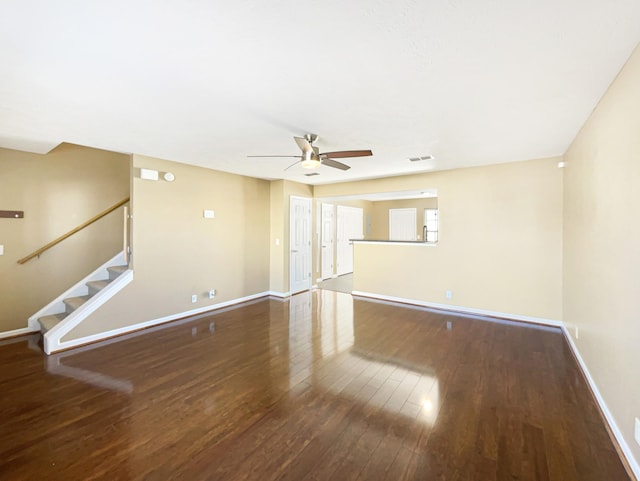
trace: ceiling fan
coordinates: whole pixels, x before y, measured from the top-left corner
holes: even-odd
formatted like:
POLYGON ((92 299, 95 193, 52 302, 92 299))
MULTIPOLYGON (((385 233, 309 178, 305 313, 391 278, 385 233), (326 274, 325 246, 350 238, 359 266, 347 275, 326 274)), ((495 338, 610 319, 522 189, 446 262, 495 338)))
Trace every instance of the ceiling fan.
POLYGON ((333 159, 338 158, 345 158, 371 156, 373 155, 372 150, 360 150, 340 151, 320 153, 318 147, 313 144, 318 140, 318 135, 314 134, 305 134, 304 137, 294 137, 295 141, 302 152, 302 155, 271 155, 247 156, 250 157, 286 157, 299 158, 299 160, 285 169, 286 170, 298 164, 307 169, 316 169, 323 165, 343 170, 347 170, 351 167, 333 159))

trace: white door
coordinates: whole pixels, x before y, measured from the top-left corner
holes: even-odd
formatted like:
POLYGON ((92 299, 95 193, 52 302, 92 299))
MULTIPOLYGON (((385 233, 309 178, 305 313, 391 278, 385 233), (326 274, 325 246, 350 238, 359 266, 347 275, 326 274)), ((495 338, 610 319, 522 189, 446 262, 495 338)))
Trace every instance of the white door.
POLYGON ((337 262, 336 271, 337 275, 341 275, 353 272, 353 246, 350 239, 361 239, 363 236, 363 210, 360 208, 341 206, 337 206, 337 262))
POLYGON ((323 202, 321 209, 321 250, 322 254, 321 263, 322 264, 321 275, 322 279, 326 279, 332 277, 334 273, 333 267, 334 249, 334 236, 335 232, 334 227, 334 206, 330 204, 324 204, 323 202))
POLYGON ((417 208, 405 208, 403 209, 389 209, 389 240, 412 241, 417 240, 417 208))
POLYGON ((290 294, 310 289, 311 285, 311 201, 312 199, 293 196, 290 197, 290 294))

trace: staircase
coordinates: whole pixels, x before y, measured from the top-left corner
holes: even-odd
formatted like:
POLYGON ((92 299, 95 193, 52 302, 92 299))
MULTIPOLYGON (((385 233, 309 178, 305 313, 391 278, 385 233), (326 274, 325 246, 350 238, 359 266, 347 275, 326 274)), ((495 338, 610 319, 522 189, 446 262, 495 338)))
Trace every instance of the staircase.
POLYGON ((42 334, 44 334, 60 323, 64 319, 117 278, 129 268, 125 265, 119 265, 115 266, 107 267, 108 279, 89 281, 85 283, 87 294, 63 299, 65 310, 66 311, 43 316, 38 318, 38 322, 40 326, 42 334))

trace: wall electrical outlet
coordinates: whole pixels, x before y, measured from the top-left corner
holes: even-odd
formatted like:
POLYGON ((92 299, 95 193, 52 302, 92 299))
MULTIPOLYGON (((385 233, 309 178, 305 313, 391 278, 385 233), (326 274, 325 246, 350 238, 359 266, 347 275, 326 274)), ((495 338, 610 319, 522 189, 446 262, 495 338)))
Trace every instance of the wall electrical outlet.
POLYGON ((208 293, 208 295, 210 299, 214 298, 216 294, 216 290, 214 289, 215 290, 210 290, 208 293))
POLYGON ((635 440, 639 446, 640 444, 640 419, 636 417, 635 420, 635 425, 634 434, 635 440))
POLYGON ((445 294, 446 299, 451 299, 452 297, 452 291, 448 290, 447 291, 446 289, 445 294))
POLYGON ((191 296, 191 301, 192 303, 196 303, 198 299, 198 298, 197 294, 195 294, 191 296))

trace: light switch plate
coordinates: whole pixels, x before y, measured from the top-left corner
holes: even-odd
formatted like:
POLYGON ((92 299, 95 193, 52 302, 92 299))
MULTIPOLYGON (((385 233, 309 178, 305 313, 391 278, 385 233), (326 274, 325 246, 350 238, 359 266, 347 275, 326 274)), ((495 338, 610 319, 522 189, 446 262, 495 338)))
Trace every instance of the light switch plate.
POLYGON ((0 245, 0 255, 4 255, 4 246, 2 245, 0 245))
POLYGON ((141 168, 140 171, 140 178, 146 180, 150 180, 157 181, 159 177, 159 172, 156 170, 141 168))
POLYGON ((215 212, 212 210, 204 210, 203 213, 203 217, 208 219, 212 219, 215 218, 215 212))

